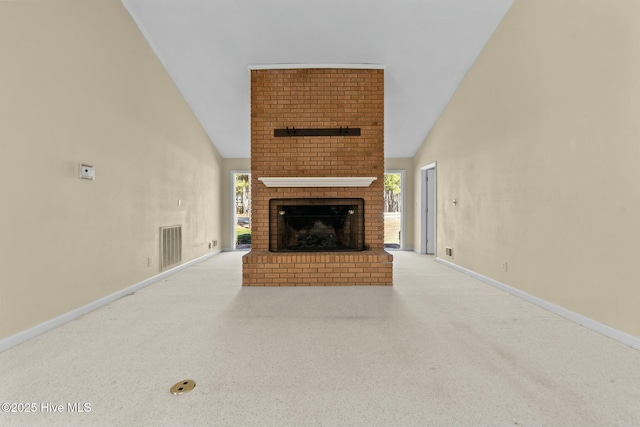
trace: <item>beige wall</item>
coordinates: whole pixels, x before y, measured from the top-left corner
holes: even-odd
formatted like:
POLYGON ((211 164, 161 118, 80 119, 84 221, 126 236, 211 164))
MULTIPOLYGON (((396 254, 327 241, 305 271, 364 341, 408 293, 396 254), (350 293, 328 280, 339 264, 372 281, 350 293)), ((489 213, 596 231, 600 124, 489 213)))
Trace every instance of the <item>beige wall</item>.
POLYGON ((45 0, 39 1, 0 2, 0 195, 1 232, 0 279, 0 339, 38 324, 158 274, 159 226, 183 224, 183 257, 186 261, 209 253, 208 240, 221 239, 221 159, 127 12, 118 0, 45 0), (96 181, 79 180, 77 166, 83 161, 96 167, 96 181), (147 257, 153 257, 153 266, 147 266, 147 257))
MULTIPOLYGON (((640 337, 640 263, 637 259, 640 234, 640 175, 637 162, 640 157, 640 32, 640 2, 629 0, 610 2, 599 0, 516 0, 414 159, 417 198, 419 167, 437 161, 438 256, 444 258, 444 246, 454 247, 453 262, 625 332, 640 337), (503 262, 508 262, 508 272, 500 271, 503 262), (454 198, 460 202, 456 207, 451 202, 454 198)), ((420 234, 419 217, 415 215, 416 237, 420 234)))

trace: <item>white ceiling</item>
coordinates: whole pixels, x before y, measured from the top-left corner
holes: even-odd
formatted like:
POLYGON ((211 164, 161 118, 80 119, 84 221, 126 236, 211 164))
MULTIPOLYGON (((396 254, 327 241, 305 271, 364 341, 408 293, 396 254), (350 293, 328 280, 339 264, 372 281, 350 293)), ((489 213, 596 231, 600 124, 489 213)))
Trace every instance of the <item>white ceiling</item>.
POLYGON ((270 64, 373 64, 385 67, 385 157, 412 157, 415 153, 511 4, 513 0, 205 0, 122 0, 214 144, 224 158, 250 157, 250 66, 270 64))

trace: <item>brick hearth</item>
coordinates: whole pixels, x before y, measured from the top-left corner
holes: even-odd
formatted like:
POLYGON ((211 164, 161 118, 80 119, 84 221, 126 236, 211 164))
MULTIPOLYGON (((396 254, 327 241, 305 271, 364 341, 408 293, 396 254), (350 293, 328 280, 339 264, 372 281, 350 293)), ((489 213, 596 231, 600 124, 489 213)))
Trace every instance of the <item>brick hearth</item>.
POLYGON ((243 286, 367 285, 392 285, 392 256, 384 251, 383 191, 384 163, 384 77, 383 70, 375 69, 272 69, 251 71, 251 94, 252 250, 243 257, 243 286), (291 198, 362 198, 364 202, 364 216, 365 250, 348 252, 270 252, 269 200, 291 198), (267 187, 258 179, 266 177, 376 177, 370 186, 363 187, 267 187), (336 136, 274 137, 274 129, 295 128, 335 128, 347 127, 361 129, 361 136, 336 136))

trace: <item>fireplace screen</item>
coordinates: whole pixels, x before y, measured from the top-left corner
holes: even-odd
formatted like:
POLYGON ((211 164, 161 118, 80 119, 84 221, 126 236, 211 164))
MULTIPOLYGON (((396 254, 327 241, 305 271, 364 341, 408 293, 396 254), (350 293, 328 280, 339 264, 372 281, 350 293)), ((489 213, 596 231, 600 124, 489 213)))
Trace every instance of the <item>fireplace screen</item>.
POLYGON ((364 249, 364 199, 319 199, 310 198, 306 199, 270 199, 270 251, 358 251, 364 249))

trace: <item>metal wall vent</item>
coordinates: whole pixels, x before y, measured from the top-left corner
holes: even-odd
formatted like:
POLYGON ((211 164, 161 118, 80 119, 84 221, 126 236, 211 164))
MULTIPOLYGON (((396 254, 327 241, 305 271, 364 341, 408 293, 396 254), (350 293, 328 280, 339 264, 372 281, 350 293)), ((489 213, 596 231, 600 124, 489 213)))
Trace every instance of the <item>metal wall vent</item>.
POLYGON ((182 259, 182 225, 175 225, 177 226, 163 227, 160 228, 160 267, 161 271, 172 267, 181 263, 182 259))

